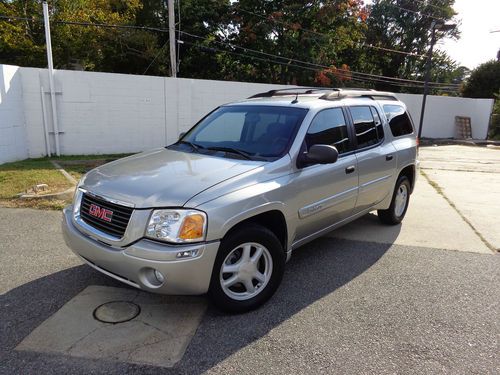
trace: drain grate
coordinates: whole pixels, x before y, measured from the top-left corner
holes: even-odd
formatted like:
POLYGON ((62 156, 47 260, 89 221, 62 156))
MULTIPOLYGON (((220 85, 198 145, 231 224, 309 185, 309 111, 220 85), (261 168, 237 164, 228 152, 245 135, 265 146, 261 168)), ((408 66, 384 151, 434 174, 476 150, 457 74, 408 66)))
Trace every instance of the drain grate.
POLYGON ((126 322, 131 320, 138 316, 140 312, 140 307, 136 304, 131 302, 125 301, 111 301, 103 304, 99 306, 94 310, 93 315, 96 320, 106 323, 116 324, 126 322))

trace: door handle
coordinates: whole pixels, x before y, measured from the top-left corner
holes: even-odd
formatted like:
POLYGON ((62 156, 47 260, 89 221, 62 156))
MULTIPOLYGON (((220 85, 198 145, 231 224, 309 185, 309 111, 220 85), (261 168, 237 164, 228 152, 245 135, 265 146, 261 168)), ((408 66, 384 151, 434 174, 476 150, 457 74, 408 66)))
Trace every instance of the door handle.
POLYGON ((354 172, 355 170, 355 166, 350 166, 345 169, 346 174, 349 174, 354 172))
POLYGON ((386 161, 390 161, 393 160, 393 155, 386 155, 386 161))

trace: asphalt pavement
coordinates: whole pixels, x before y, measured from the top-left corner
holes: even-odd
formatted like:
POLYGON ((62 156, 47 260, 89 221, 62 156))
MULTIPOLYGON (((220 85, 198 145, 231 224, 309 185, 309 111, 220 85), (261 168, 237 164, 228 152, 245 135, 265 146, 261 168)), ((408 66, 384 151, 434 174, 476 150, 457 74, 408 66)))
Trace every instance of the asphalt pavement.
POLYGON ((283 283, 275 296, 263 307, 253 312, 240 315, 223 314, 209 305, 182 359, 171 369, 166 368, 29 351, 15 350, 22 340, 84 289, 91 285, 128 288, 80 263, 64 244, 59 227, 61 214, 56 212, 0 208, 0 374, 203 374, 298 374, 309 373, 374 374, 401 373, 425 374, 436 373, 469 374, 500 373, 498 312, 500 297, 500 258, 497 254, 477 253, 377 242, 324 237, 296 251, 288 264, 283 283))

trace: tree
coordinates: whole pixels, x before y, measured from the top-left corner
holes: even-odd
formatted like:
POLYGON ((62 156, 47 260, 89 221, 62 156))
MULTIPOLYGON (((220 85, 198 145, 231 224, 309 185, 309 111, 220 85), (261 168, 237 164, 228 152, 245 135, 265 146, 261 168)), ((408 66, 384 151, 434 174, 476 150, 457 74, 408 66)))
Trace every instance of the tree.
POLYGON ((471 72, 470 76, 465 85, 463 92, 463 97, 480 98, 495 98, 495 96, 500 90, 500 61, 492 60, 479 66, 471 72))
MULTIPOLYGON (((292 0, 278 0, 274 1, 258 0, 241 0, 233 4, 233 16, 228 28, 227 41, 249 50, 239 49, 231 52, 238 52, 240 56, 225 59, 225 70, 232 79, 307 85, 317 84, 320 73, 325 77, 334 70, 353 61, 352 52, 363 38, 363 31, 366 26, 363 3, 359 0, 335 0, 323 1, 315 0, 305 3, 292 0), (231 62, 238 61, 237 65, 231 62), (319 72, 325 68, 324 73, 319 72)), ((336 81, 335 75, 330 74, 327 82, 336 81)))
MULTIPOLYGON (((182 0, 177 2, 176 9, 180 19, 180 30, 176 34, 181 77, 308 85, 339 86, 363 86, 398 91, 401 87, 357 72, 416 80, 423 80, 425 58, 404 54, 425 54, 429 48, 431 15, 446 19, 453 16, 453 0, 429 0, 425 2, 408 0, 375 0, 372 6, 365 6, 363 0, 310 0, 306 2, 294 0, 182 0), (399 49, 403 54, 391 52, 386 49, 399 49)), ((167 8, 164 0, 50 0, 50 7, 54 63, 56 68, 70 68, 78 66, 83 69, 109 72, 160 75, 170 75, 167 8), (81 25, 80 23, 109 25, 104 26, 81 25), (117 24, 127 28, 108 27, 117 24)), ((0 20, 0 63, 39 67, 46 67, 45 46, 41 0, 0 0, 0 14, 24 19, 0 20)), ((460 81, 463 71, 444 53, 436 52, 432 72, 432 81, 447 83, 460 81)), ((413 90, 422 91, 421 85, 413 90)))
MULTIPOLYGON (((395 49, 414 56, 374 49, 366 52, 366 62, 363 70, 389 77, 397 77, 418 80, 424 80, 425 65, 426 59, 415 55, 425 55, 428 51, 431 38, 431 24, 435 19, 450 20, 455 14, 453 8, 454 0, 435 0, 427 1, 425 5, 422 1, 405 0, 374 0, 370 10, 370 14, 367 21, 366 44, 378 47, 395 49)), ((447 36, 458 37, 458 30, 453 30, 446 33, 436 32, 437 41, 447 36)), ((374 85, 379 89, 398 90, 396 86, 389 83, 380 82, 374 85)), ((455 68, 447 60, 450 69, 455 68)), ((439 66, 435 60, 434 67, 439 66)))
MULTIPOLYGON (((70 68, 75 64, 86 70, 131 73, 142 73, 149 62, 158 53, 157 35, 142 30, 110 28, 70 24, 66 22, 107 24, 116 25, 134 25, 136 14, 142 7, 141 0, 54 0, 49 3, 54 64, 55 68, 70 68)), ((42 8, 42 0, 0 0, 0 13, 15 17, 29 18, 26 20, 0 20, 0 50, 1 62, 25 66, 46 67, 45 42, 42 8)))

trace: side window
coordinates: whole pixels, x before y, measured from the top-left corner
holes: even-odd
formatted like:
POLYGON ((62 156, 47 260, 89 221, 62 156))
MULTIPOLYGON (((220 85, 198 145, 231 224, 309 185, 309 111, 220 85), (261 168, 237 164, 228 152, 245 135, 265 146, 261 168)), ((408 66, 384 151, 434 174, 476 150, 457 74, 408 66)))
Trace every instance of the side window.
POLYGON ((313 120, 306 135, 305 140, 308 149, 315 144, 325 144, 335 146, 340 154, 349 151, 350 145, 346 121, 341 108, 333 108, 324 110, 318 113, 313 120))
POLYGON ((354 107, 350 107, 350 111, 352 116, 357 140, 358 148, 364 148, 378 143, 377 128, 376 130, 375 120, 369 106, 358 106, 354 107))
POLYGON ((385 136, 384 133, 383 124, 376 108, 372 107, 371 108, 372 114, 374 118, 377 132, 378 139, 379 141, 383 140, 385 136))
POLYGON ((397 137, 410 134, 414 132, 411 120, 407 113, 403 107, 398 105, 384 105, 383 108, 386 115, 389 121, 389 125, 392 133, 394 137, 397 137))

